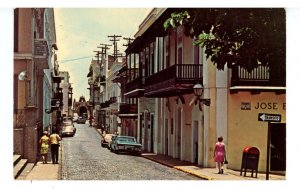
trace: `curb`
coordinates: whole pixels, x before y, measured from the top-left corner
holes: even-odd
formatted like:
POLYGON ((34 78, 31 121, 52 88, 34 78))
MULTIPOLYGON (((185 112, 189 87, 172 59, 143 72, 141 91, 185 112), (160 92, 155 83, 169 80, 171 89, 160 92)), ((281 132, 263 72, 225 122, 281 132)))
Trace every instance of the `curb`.
POLYGON ((189 171, 176 166, 173 166, 169 164, 162 162, 152 158, 148 157, 142 155, 142 157, 143 157, 150 160, 155 162, 166 166, 172 168, 176 169, 181 171, 192 175, 205 180, 216 180, 216 179, 208 177, 204 175, 200 175, 195 173, 196 172, 189 171))
POLYGON ((176 166, 172 167, 176 169, 190 174, 205 180, 218 180, 214 178, 211 178, 205 175, 201 175, 196 173, 192 171, 186 170, 176 166))
POLYGON ((103 134, 95 127, 93 127, 98 133, 103 139, 103 134))
POLYGON ((62 180, 62 161, 63 163, 62 159, 63 155, 62 154, 63 150, 62 149, 63 147, 61 146, 64 146, 60 143, 59 150, 59 158, 60 164, 59 162, 58 176, 58 180, 62 180))

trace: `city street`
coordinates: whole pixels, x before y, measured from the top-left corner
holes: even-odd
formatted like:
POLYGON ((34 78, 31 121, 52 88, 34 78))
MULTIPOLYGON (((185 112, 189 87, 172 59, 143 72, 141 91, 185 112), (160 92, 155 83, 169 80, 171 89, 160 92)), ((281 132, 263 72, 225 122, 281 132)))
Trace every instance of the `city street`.
POLYGON ((283 7, 273 8, 213 8, 181 7, 143 8, 127 7, 122 8, 101 6, 88 8, 15 7, 8 12, 13 42, 7 44, 11 44, 9 59, 13 58, 12 69, 6 72, 11 74, 2 78, 13 78, 11 93, 12 101, 3 107, 12 107, 11 115, 13 128, 12 139, 13 143, 7 154, 13 154, 13 176, 14 180, 97 181, 196 181, 202 184, 201 180, 288 180, 291 174, 287 173, 288 163, 288 138, 286 85, 287 79, 287 25, 294 25, 287 22, 291 10, 283 7), (112 150, 102 147, 111 141, 112 150), (103 135, 102 131, 120 136, 103 135), (135 154, 121 153, 125 151, 135 154))
POLYGON ((169 167, 162 165, 141 157, 125 154, 116 154, 111 152, 107 149, 101 147, 101 137, 97 131, 94 128, 90 127, 86 124, 74 124, 77 130, 74 137, 64 137, 61 143, 62 145, 62 180, 200 180, 197 177, 169 167))

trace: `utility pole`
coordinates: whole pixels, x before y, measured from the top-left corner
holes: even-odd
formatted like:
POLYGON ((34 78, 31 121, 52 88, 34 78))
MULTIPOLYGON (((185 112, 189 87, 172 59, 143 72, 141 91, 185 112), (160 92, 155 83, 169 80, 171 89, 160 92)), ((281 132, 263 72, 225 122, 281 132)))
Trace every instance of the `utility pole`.
POLYGON ((109 40, 113 42, 114 50, 113 54, 114 58, 115 61, 117 58, 122 56, 122 53, 118 53, 119 50, 117 48, 117 41, 121 41, 120 40, 119 38, 123 36, 117 35, 114 35, 110 36, 107 37, 113 38, 109 40))
POLYGON ((101 51, 97 50, 98 51, 92 51, 97 53, 96 54, 95 58, 97 58, 97 63, 99 66, 99 60, 100 56, 99 56, 101 53, 101 51))
POLYGON ((111 46, 113 45, 105 44, 99 44, 102 45, 97 47, 97 48, 101 48, 102 52, 100 53, 105 56, 106 56, 108 48, 109 49, 111 49, 107 47, 111 46))
POLYGON ((127 41, 127 44, 124 44, 122 45, 128 47, 134 39, 134 38, 127 37, 129 38, 127 38, 125 37, 122 38, 127 41))

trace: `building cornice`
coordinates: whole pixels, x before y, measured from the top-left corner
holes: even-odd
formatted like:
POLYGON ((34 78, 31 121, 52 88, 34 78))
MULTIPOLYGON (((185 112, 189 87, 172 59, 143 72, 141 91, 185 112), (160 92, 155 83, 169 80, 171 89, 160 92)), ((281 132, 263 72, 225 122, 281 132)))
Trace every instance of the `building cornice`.
POLYGON ((33 59, 33 55, 30 53, 16 53, 15 51, 14 55, 14 59, 17 60, 32 60, 33 59))

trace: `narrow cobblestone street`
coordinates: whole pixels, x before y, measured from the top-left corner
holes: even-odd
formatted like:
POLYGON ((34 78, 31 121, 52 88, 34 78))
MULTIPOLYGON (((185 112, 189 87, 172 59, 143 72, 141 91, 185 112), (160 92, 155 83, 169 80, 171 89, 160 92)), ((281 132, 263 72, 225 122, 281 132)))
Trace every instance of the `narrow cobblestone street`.
POLYGON ((108 149, 101 147, 100 136, 95 129, 85 124, 75 124, 77 131, 74 137, 65 137, 62 141, 62 179, 65 180, 199 180, 199 178, 183 172, 162 165, 146 159, 142 157, 125 154, 116 154, 109 151, 108 149))

